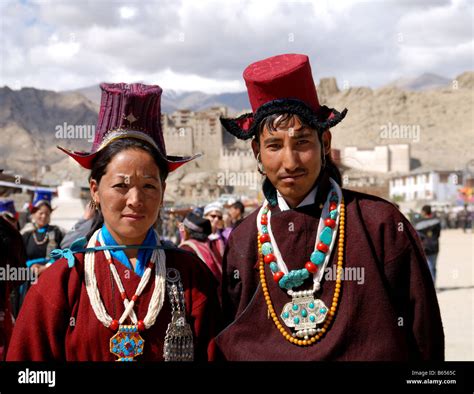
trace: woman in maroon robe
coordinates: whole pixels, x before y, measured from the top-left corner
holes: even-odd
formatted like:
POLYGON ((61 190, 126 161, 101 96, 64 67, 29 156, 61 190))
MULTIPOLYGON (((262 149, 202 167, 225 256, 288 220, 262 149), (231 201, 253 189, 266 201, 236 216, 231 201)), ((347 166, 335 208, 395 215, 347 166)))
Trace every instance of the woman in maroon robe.
POLYGON ((153 228, 162 202, 168 173, 191 159, 167 156, 160 126, 160 107, 161 87, 138 84, 102 84, 102 100, 94 145, 90 154, 65 151, 85 168, 91 169, 90 184, 92 200, 97 209, 86 251, 81 239, 72 245, 70 250, 57 250, 52 253, 60 257, 40 278, 28 293, 14 329, 7 360, 22 360, 111 361, 115 360, 128 361, 139 360, 152 361, 209 360, 213 352, 209 345, 218 327, 220 312, 216 290, 217 284, 209 270, 198 258, 177 249, 163 248, 153 228))
POLYGON ((235 119, 222 119, 223 126, 239 139, 252 139, 252 148, 257 159, 259 172, 266 176, 263 186, 265 201, 263 207, 249 215, 231 234, 223 261, 222 304, 227 326, 216 338, 218 357, 227 360, 284 360, 307 361, 315 360, 368 361, 393 360, 444 360, 444 336, 436 294, 419 240, 414 229, 396 207, 381 198, 340 188, 341 177, 330 156, 331 135, 328 129, 344 118, 346 110, 340 113, 319 104, 308 58, 303 55, 280 55, 250 65, 244 73, 253 112, 235 119))

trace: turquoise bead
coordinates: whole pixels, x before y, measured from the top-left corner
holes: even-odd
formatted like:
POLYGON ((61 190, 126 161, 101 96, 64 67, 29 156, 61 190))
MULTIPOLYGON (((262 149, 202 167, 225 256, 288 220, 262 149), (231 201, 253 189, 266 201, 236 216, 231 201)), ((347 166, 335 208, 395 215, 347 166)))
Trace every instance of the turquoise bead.
POLYGON ((307 317, 307 313, 306 309, 303 309, 301 312, 302 317, 307 317))
POLYGON ((311 322, 315 322, 315 320, 316 320, 314 315, 310 315, 309 319, 310 319, 311 322))
POLYGON ((288 312, 284 312, 283 314, 283 318, 287 319, 289 317, 289 313, 288 312))
POLYGON ((324 314, 326 312, 326 308, 321 308, 320 311, 321 314, 324 314))
POLYGON ((304 282, 304 280, 308 278, 311 274, 304 268, 305 269, 291 271, 287 274, 282 277, 278 284, 281 288, 290 289, 301 286, 304 282))
POLYGON ((292 308, 294 311, 298 311, 299 308, 298 305, 294 304, 292 308))
POLYGON ((261 231, 263 234, 267 234, 268 233, 268 229, 267 225, 262 225, 261 227, 261 231))
POLYGON ((334 220, 336 220, 337 216, 337 209, 330 211, 330 218, 334 220))
POLYGON ((279 269, 277 263, 273 262, 271 263, 270 264, 270 268, 273 273, 275 273, 279 271, 279 269))
POLYGON ((321 265, 323 262, 325 258, 325 254, 320 251, 315 251, 311 254, 310 261, 313 263, 317 265, 321 265))
POLYGON ((300 320, 297 316, 296 318, 295 316, 294 321, 295 324, 299 324, 300 320))
POLYGON ((310 302, 308 306, 310 309, 314 309, 315 306, 313 302, 312 302, 311 303, 310 302))
POLYGON ((320 235, 320 241, 329 246, 331 244, 332 238, 332 229, 329 227, 325 227, 322 231, 320 235))
POLYGON ((262 246, 262 251, 263 255, 266 255, 270 253, 273 253, 273 249, 271 243, 269 242, 265 242, 262 246))

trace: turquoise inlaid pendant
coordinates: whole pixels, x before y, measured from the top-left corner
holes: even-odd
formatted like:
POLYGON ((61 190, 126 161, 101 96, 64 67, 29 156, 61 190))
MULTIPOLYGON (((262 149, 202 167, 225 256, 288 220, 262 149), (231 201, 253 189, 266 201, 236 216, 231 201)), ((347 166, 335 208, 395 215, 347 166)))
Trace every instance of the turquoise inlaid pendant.
POLYGON ((281 317, 286 326, 295 330, 296 332, 293 336, 306 339, 317 333, 317 326, 325 321, 328 311, 328 309, 322 300, 314 298, 314 295, 305 295, 306 292, 294 293, 292 301, 286 304, 282 310, 281 317))
POLYGON ((119 358, 115 361, 137 361, 133 358, 143 354, 144 340, 139 334, 137 325, 120 325, 118 331, 110 340, 110 352, 119 358))

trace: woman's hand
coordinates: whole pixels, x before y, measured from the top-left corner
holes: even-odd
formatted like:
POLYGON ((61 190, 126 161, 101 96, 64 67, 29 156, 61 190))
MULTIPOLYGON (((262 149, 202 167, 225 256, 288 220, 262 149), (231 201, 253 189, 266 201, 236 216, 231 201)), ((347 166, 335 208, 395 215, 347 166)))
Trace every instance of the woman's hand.
POLYGON ((44 265, 38 264, 33 264, 31 267, 31 269, 35 274, 36 277, 39 277, 48 267, 44 265))

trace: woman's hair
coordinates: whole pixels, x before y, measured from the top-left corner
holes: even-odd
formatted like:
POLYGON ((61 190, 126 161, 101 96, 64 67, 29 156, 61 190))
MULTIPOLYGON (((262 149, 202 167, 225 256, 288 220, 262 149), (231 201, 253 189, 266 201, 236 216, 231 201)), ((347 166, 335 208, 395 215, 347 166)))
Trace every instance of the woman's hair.
MULTIPOLYGON (((292 127, 295 123, 295 118, 299 119, 302 125, 310 129, 312 129, 302 118, 295 114, 285 113, 276 113, 268 116, 262 120, 259 126, 257 135, 254 137, 258 145, 260 143, 259 139, 261 134, 265 128, 270 131, 270 133, 275 131, 281 126, 287 126, 292 127)), ((332 160, 330 152, 324 155, 324 150, 321 148, 321 159, 323 164, 325 161, 325 166, 321 168, 321 174, 325 171, 342 187, 342 177, 340 171, 332 160)), ((319 141, 322 147, 322 133, 314 130, 318 135, 319 141)))
POLYGON ((32 207, 31 210, 31 214, 35 214, 42 206, 46 206, 49 210, 51 214, 53 210, 52 208, 48 203, 44 202, 42 202, 42 203, 35 207, 32 207))
MULTIPOLYGON (((99 184, 106 171, 108 165, 115 155, 125 150, 132 149, 140 149, 150 154, 153 158, 160 171, 160 178, 162 183, 164 183, 168 175, 168 166, 166 161, 154 147, 144 141, 132 138, 123 138, 112 142, 99 152, 92 162, 92 167, 89 180, 94 179, 99 184)), ((100 210, 96 210, 91 227, 91 229, 87 235, 88 240, 96 230, 102 227, 104 220, 103 216, 100 210)))

